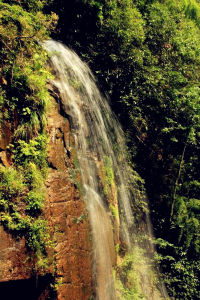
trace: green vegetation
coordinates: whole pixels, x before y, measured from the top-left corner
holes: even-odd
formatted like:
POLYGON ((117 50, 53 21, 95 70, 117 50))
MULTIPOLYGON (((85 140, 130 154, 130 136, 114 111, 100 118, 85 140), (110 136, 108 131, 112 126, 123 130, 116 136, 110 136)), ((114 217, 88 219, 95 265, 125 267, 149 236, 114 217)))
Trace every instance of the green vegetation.
MULTIPOLYGON (((15 236, 25 236, 28 246, 40 257, 45 258, 45 245, 48 238, 44 233, 46 225, 41 213, 44 203, 44 180, 47 166, 46 155, 45 110, 48 104, 49 96, 46 83, 50 75, 46 68, 47 54, 43 51, 40 43, 49 36, 57 20, 56 14, 50 14, 53 10, 59 17, 57 30, 51 35, 63 41, 79 53, 89 63, 97 77, 101 86, 110 96, 113 108, 120 119, 126 133, 131 158, 136 170, 144 179, 149 200, 154 229, 158 243, 158 257, 162 267, 164 279, 170 296, 176 299, 200 299, 197 286, 200 273, 199 259, 200 253, 199 237, 200 225, 200 175, 199 170, 200 126, 200 3, 196 0, 82 0, 77 0, 72 3, 62 0, 43 1, 29 0, 21 1, 9 0, 0 2, 0 122, 11 122, 13 136, 12 143, 6 151, 12 155, 13 164, 10 168, 0 167, 0 223, 15 236)), ((101 181, 106 199, 111 189, 114 199, 114 177, 109 158, 105 158, 102 168, 101 181)), ((135 196, 133 201, 136 208, 145 212, 147 207, 144 197, 143 183, 137 173, 133 171, 132 178, 134 183, 132 192, 135 196)), ((120 292, 128 297, 142 296, 140 291, 130 291, 128 280, 128 288, 120 292)), ((77 161, 74 155, 74 173, 71 177, 79 182, 77 161)), ((111 201, 111 210, 115 217, 115 203, 111 201)), ((73 82, 74 88, 82 89, 77 83, 73 82)), ((137 286, 137 280, 133 279, 134 285, 137 286)), ((127 269, 125 264, 122 269, 127 269)))
MULTIPOLYGON (((103 90, 110 95, 113 108, 120 119, 126 132, 131 158, 137 171, 144 179, 149 200, 154 229, 157 238, 164 240, 171 245, 164 248, 158 245, 159 253, 162 257, 161 264, 164 278, 170 295, 178 299, 200 299, 196 286, 200 274, 199 258, 200 254, 199 241, 200 225, 199 221, 200 191, 199 157, 200 115, 200 70, 199 66, 200 58, 200 3, 196 0, 139 0, 135 1, 127 0, 93 0, 77 0, 71 5, 62 1, 54 0, 52 7, 59 16, 58 27, 59 31, 55 36, 74 49, 89 63, 97 77, 103 90)), ((143 191, 142 183, 137 180, 138 176, 133 174, 132 178, 136 177, 136 183, 133 188, 137 193, 135 200, 137 208, 147 209, 146 203, 141 203, 143 191)))
POLYGON ((103 191, 106 197, 107 195, 108 197, 109 191, 110 191, 112 186, 115 184, 114 181, 114 176, 112 164, 111 158, 105 155, 103 165, 101 170, 102 176, 101 174, 101 179, 103 187, 103 191))
MULTIPOLYGON (((37 258, 36 267, 44 267, 46 252, 46 247, 49 243, 49 235, 47 229, 47 222, 40 216, 44 203, 44 185, 42 192, 42 187, 33 187, 34 183, 38 178, 32 178, 31 181, 26 178, 26 174, 22 170, 11 167, 7 167, 0 166, 0 178, 1 182, 0 191, 0 221, 4 228, 14 235, 17 238, 25 235, 27 245, 35 254, 37 258)), ((39 185, 43 185, 42 181, 39 185)))
MULTIPOLYGON (((145 258, 144 252, 139 246, 135 246, 129 254, 125 255, 125 257, 121 258, 121 262, 118 265, 117 269, 114 273, 115 283, 116 289, 120 296, 120 299, 130 300, 135 299, 135 300, 142 299, 150 299, 152 296, 152 287, 155 286, 155 292, 156 290, 156 276, 151 270, 150 266, 148 266, 148 262, 145 258), (145 295, 141 288, 143 285, 145 281, 145 295)), ((155 294, 156 296, 156 291, 155 294)))
POLYGON ((35 263, 35 269, 39 268, 45 270, 47 266, 46 251, 50 244, 49 239, 48 225, 42 214, 42 210, 44 206, 45 194, 45 188, 44 183, 47 167, 47 137, 45 131, 45 111, 50 97, 47 88, 47 79, 51 78, 50 72, 46 69, 47 55, 43 50, 40 44, 43 40, 48 38, 48 34, 53 27, 56 20, 56 15, 44 15, 41 10, 46 1, 23 1, 23 5, 17 1, 0 1, 0 79, 1 83, 0 90, 0 120, 1 124, 8 121, 11 125, 12 135, 12 144, 8 145, 6 152, 12 156, 12 165, 9 167, 0 166, 0 223, 10 233, 16 238, 25 237, 28 249, 35 255, 32 258, 35 263))
POLYGON ((113 217, 117 219, 119 218, 119 214, 118 207, 115 206, 111 203, 109 206, 109 208, 111 212, 113 217))

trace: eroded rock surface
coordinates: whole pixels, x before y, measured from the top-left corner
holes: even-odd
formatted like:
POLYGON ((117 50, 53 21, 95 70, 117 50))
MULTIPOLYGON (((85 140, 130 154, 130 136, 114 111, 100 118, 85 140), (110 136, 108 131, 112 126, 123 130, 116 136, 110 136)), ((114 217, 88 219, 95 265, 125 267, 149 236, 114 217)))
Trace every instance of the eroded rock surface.
MULTIPOLYGON (((87 213, 84 202, 81 198, 78 190, 74 184, 70 174, 70 168, 74 168, 70 151, 70 140, 69 123, 67 119, 60 114, 60 105, 53 100, 48 115, 48 124, 47 128, 50 139, 49 138, 48 158, 50 167, 46 184, 47 192, 46 203, 44 213, 49 222, 50 229, 54 246, 53 250, 48 253, 51 257, 50 261, 54 261, 50 269, 54 269, 54 273, 56 278, 57 296, 57 300, 62 300, 66 299, 75 300, 87 300, 91 297, 92 293, 91 246, 91 240, 87 213)), ((34 270, 33 262, 29 262, 30 254, 26 248, 24 238, 16 240, 0 226, 0 282, 27 279, 31 278, 34 270)), ((2 127, 0 134, 0 162, 5 166, 9 166, 11 162, 5 148, 11 141, 11 132, 7 125, 6 133, 2 127)), ((46 299, 45 290, 38 299, 46 299)))
POLYGON ((58 300, 64 299, 77 300, 85 300, 90 298, 92 291, 91 253, 91 245, 87 212, 84 203, 79 194, 78 190, 75 186, 71 177, 70 179, 70 168, 74 168, 70 152, 70 141, 69 124, 67 119, 61 116, 59 112, 59 105, 55 102, 48 116, 48 129, 50 138, 48 158, 51 168, 47 181, 47 196, 48 218, 53 229, 53 238, 55 241, 56 274, 58 279, 58 300))
POLYGON ((14 239, 11 235, 4 231, 3 227, 0 227, 0 282, 2 282, 12 280, 18 280, 31 278, 33 265, 29 263, 29 254, 26 249, 25 244, 25 239, 23 238, 18 240, 14 239))

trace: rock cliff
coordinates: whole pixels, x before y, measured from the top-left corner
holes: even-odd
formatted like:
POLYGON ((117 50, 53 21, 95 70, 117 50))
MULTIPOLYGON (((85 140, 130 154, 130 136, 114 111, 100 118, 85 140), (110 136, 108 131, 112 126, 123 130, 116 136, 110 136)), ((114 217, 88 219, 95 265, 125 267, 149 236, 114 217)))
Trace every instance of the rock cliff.
MULTIPOLYGON (((31 287, 31 281, 33 281, 32 289, 34 294, 29 294, 30 299, 40 300, 54 297, 58 300, 64 299, 77 300, 88 300, 92 294, 91 238, 86 208, 78 190, 71 177, 69 169, 73 169, 73 161, 70 146, 72 143, 70 136, 70 127, 68 119, 62 113, 59 104, 53 99, 47 113, 47 130, 49 138, 48 155, 49 168, 46 183, 46 202, 44 212, 45 217, 48 221, 50 230, 53 247, 48 254, 50 263, 47 273, 51 274, 51 278, 45 275, 39 270, 35 270, 34 262, 30 257, 30 253, 26 247, 24 237, 17 239, 0 227, 0 285, 3 290, 10 291, 9 287, 15 286, 15 299, 25 299, 20 294, 20 287, 24 288, 31 287), (49 296, 49 280, 54 278, 54 288, 56 291, 55 296, 49 296), (37 292, 34 291, 34 285, 37 286, 37 292)), ((12 135, 11 124, 4 124, 1 129, 0 134, 0 162, 6 167, 12 164, 10 156, 6 148, 12 139, 12 135)), ((8 294, 7 300, 14 299, 8 294)))

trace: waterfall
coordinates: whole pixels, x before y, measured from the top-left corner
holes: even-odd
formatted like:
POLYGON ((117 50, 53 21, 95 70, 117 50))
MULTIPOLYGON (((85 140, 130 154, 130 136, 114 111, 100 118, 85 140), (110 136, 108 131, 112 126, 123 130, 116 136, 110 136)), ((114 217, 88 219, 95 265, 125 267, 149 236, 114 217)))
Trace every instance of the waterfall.
MULTIPOLYGON (((67 115, 70 121, 72 141, 69 147, 74 148, 76 152, 78 164, 78 170, 81 176, 80 183, 83 197, 87 208, 92 234, 93 243, 94 279, 96 286, 96 299, 101 300, 105 300, 126 299, 120 297, 120 293, 115 286, 113 275, 113 270, 117 261, 116 246, 123 245, 124 252, 130 253, 137 243, 137 228, 134 216, 134 206, 133 193, 130 187, 131 180, 130 175, 131 172, 126 157, 126 146, 123 132, 119 123, 110 108, 107 99, 102 97, 96 85, 94 76, 86 64, 72 51, 60 43, 51 40, 44 43, 44 47, 50 53, 50 61, 54 78, 51 82, 54 88, 58 93, 62 108, 67 115)), ((147 288, 149 277, 148 273, 149 269, 145 267, 141 274, 142 281, 141 288, 145 299, 163 299, 165 292, 148 292, 152 288, 147 288)), ((144 223, 147 229, 143 230, 145 234, 151 235, 151 231, 149 222, 144 223)), ((151 242, 146 246, 151 248, 151 242)))

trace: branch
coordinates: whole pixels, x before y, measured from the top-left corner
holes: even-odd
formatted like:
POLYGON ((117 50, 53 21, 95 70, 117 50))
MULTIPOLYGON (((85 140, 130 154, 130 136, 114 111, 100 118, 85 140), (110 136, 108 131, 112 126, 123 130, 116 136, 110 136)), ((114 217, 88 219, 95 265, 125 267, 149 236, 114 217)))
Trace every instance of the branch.
POLYGON ((175 201, 176 193, 178 185, 179 180, 181 175, 181 172, 184 160, 185 150, 186 150, 187 142, 186 142, 184 147, 183 150, 180 163, 179 168, 178 174, 177 178, 175 182, 174 190, 172 199, 173 199, 171 208, 170 219, 170 223, 171 221, 173 216, 174 210, 175 201))

